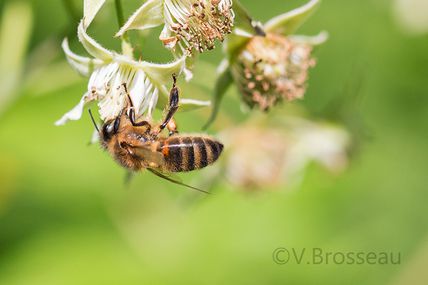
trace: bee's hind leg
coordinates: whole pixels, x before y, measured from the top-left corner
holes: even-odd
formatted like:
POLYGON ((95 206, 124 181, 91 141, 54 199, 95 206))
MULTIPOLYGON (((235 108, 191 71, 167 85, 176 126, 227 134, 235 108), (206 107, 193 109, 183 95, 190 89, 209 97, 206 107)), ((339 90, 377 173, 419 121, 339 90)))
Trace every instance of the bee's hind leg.
POLYGON ((177 124, 176 123, 174 119, 171 119, 167 125, 166 127, 169 132, 169 136, 172 136, 179 133, 178 130, 177 124))
POLYGON ((170 92, 169 105, 168 111, 163 123, 159 126, 159 132, 160 132, 168 126, 174 115, 178 109, 179 107, 179 91, 176 85, 177 81, 177 79, 175 75, 173 75, 173 79, 174 81, 173 86, 170 92))

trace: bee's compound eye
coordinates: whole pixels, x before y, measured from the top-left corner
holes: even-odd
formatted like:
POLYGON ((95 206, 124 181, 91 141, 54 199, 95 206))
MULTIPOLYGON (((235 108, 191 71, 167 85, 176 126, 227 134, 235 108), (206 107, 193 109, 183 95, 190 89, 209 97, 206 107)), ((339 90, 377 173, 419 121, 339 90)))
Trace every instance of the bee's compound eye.
POLYGON ((110 140, 111 138, 114 134, 114 122, 109 122, 111 123, 106 123, 103 127, 103 131, 104 140, 110 140))
POLYGON ((114 127, 112 123, 107 125, 105 130, 106 132, 107 133, 111 135, 113 133, 114 127))

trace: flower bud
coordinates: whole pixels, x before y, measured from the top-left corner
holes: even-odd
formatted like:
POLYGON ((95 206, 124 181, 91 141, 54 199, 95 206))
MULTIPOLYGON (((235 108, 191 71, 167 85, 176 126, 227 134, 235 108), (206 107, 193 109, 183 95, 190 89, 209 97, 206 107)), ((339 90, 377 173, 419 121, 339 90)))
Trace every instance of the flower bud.
POLYGON ((292 39, 279 35, 270 33, 265 36, 254 36, 247 44, 243 50, 239 55, 232 68, 232 73, 242 94, 244 102, 251 108, 255 107, 265 111, 278 104, 284 101, 290 101, 302 98, 306 90, 306 84, 308 77, 308 70, 315 65, 315 60, 311 57, 312 47, 310 44, 293 41, 292 39))

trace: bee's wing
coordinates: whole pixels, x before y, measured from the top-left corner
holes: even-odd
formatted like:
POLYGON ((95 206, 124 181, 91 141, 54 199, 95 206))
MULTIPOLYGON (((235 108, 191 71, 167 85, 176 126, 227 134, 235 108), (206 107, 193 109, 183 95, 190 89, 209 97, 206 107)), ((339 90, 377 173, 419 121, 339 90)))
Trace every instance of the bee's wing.
POLYGON ((181 181, 181 179, 175 176, 170 173, 166 173, 161 171, 157 169, 148 168, 148 170, 157 176, 164 179, 169 181, 175 184, 189 188, 206 194, 210 194, 210 193, 204 190, 185 184, 181 181))
POLYGON ((135 155, 142 157, 145 161, 156 164, 160 167, 164 165, 165 164, 165 160, 163 154, 160 152, 155 151, 151 148, 151 144, 145 144, 147 145, 142 145, 130 147, 135 155))
MULTIPOLYGON (((141 145, 132 147, 132 151, 137 155, 142 157, 145 161, 156 164, 159 168, 165 165, 165 159, 162 153, 157 151, 153 151, 150 143, 145 145, 141 145)), ((157 176, 173 183, 179 185, 201 192, 208 194, 210 193, 201 189, 185 184, 179 178, 175 176, 170 173, 166 173, 157 168, 146 168, 151 172, 157 176)))

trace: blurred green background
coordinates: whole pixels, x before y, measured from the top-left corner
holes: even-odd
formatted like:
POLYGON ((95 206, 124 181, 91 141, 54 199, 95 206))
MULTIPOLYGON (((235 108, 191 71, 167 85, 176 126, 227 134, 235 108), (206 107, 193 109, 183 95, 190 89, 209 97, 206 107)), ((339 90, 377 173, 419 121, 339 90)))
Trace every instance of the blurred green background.
MULTIPOLYGON (((61 38, 69 34, 74 49, 81 52, 74 33, 81 10, 79 2, 75 13, 67 13, 62 1, 32 1, 2 0, 0 4, 1 29, 0 40, 0 84, 0 284, 305 284, 428 284, 428 246, 427 183, 428 157, 428 37, 425 29, 414 33, 402 23, 396 4, 403 1, 373 0, 350 1, 324 0, 321 7, 299 32, 305 34, 315 34, 322 30, 330 32, 330 40, 317 50, 318 65, 311 72, 308 92, 304 101, 295 104, 306 106, 313 118, 331 118, 359 131, 360 142, 349 168, 342 176, 331 175, 316 165, 310 165, 300 189, 272 189, 255 194, 244 193, 223 182, 214 191, 215 195, 204 196, 170 184, 146 173, 137 176, 128 188, 123 186, 124 171, 97 146, 87 146, 93 129, 87 114, 81 120, 57 128, 52 124, 78 102, 86 87, 87 79, 78 77, 66 63, 60 47, 61 38), (291 263, 278 266, 272 259, 272 252, 279 247, 302 249, 321 248, 327 251, 401 252, 401 265, 312 265, 291 263)), ((196 73, 196 83, 183 86, 183 93, 207 99, 213 82, 208 81, 222 55, 220 49, 201 57, 202 62, 196 73)), ((283 1, 273 0, 257 1, 241 0, 252 14, 263 21, 306 2, 296 0, 283 1)), ((117 28, 113 4, 108 2, 89 32, 108 47, 118 47, 110 37, 117 28)), ((228 94, 213 132, 232 125, 230 117, 239 122, 246 117, 240 114, 236 91, 232 89, 228 94)), ((207 110, 178 114, 179 127, 188 132, 198 132, 207 118, 207 110)), ((148 56, 168 60, 168 53, 162 50, 158 41, 145 41, 142 45, 148 56)), ((204 172, 183 176, 184 181, 195 184, 204 172)), ((130 14, 138 1, 124 1, 126 13, 130 14)), ((415 5, 414 15, 421 13, 415 5)))

